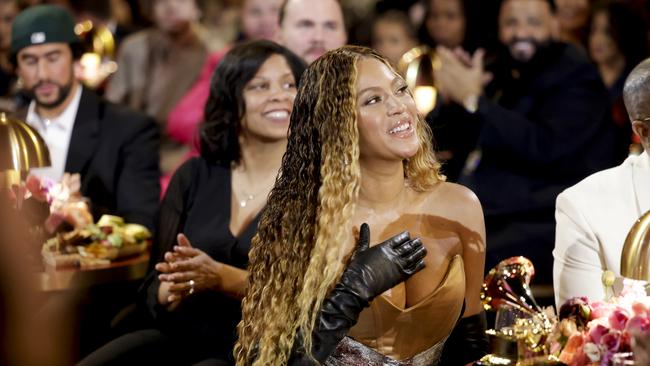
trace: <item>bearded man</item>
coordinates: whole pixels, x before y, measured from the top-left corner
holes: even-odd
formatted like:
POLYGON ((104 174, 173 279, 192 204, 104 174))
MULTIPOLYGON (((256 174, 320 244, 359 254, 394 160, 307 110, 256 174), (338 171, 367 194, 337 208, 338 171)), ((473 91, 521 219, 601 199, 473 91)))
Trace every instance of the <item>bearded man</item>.
POLYGON ((59 182, 65 173, 79 173, 81 177, 81 193, 91 200, 91 209, 95 220, 104 213, 122 216, 128 222, 140 223, 152 229, 159 196, 158 131, 153 120, 130 110, 104 101, 98 95, 82 86, 76 77, 80 67, 78 60, 82 53, 81 44, 74 31, 75 23, 71 14, 63 8, 55 5, 37 5, 29 8, 18 14, 12 26, 11 59, 22 82, 23 87, 32 99, 26 111, 18 111, 17 117, 26 121, 41 134, 48 146, 52 163, 50 167, 33 169, 30 174, 59 182))

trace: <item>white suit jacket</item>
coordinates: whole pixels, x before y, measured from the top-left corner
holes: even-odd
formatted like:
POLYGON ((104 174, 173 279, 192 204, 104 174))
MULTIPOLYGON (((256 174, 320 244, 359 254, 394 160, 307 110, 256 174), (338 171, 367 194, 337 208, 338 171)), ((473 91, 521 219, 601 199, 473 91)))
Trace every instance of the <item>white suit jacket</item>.
POLYGON ((577 296, 586 296, 591 300, 604 300, 605 292, 601 279, 603 271, 610 270, 619 278, 621 252, 628 232, 639 217, 650 209, 650 156, 647 151, 638 156, 630 156, 619 166, 593 174, 577 184, 567 189, 558 196, 556 203, 556 236, 554 252, 554 288, 556 305, 560 307, 567 299, 577 296))

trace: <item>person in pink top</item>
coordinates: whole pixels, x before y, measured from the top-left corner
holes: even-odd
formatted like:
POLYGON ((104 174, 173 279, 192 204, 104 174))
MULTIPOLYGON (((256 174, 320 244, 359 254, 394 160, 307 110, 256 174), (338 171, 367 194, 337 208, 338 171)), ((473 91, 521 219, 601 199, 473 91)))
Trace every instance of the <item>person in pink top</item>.
MULTIPOLYGON (((213 52, 208 55, 197 80, 190 89, 170 111, 166 127, 166 133, 169 138, 190 148, 190 151, 186 157, 198 156, 198 138, 197 127, 203 119, 204 110, 210 91, 210 83, 212 74, 223 57, 229 51, 230 46, 223 49, 213 52)), ((241 34, 238 40, 255 40, 260 39, 277 40, 279 28, 279 17, 280 9, 283 0, 244 0, 242 5, 241 22, 241 34)), ((174 171, 164 173, 161 179, 162 195, 164 192, 174 171)))
MULTIPOLYGON (((174 140, 192 147, 195 154, 196 127, 203 119, 204 107, 208 99, 211 76, 220 61, 231 47, 227 47, 209 54, 203 66, 198 79, 192 87, 174 107, 168 117, 167 134, 174 140)), ((252 40, 261 39, 276 40, 279 28, 279 11, 283 0, 245 0, 242 6, 242 33, 239 40, 252 40)))

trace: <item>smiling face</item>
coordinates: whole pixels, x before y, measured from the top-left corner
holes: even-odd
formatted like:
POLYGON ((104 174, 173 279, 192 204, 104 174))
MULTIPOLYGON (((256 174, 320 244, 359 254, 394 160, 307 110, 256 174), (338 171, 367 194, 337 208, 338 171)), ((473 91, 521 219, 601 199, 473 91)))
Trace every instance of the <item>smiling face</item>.
POLYGON ((531 60, 540 47, 550 42, 553 34, 557 25, 549 4, 545 1, 541 0, 507 0, 502 3, 499 19, 499 37, 501 42, 509 48, 511 56, 516 60, 523 62, 531 60))
POLYGON ((385 64, 375 58, 367 57, 359 60, 357 64, 358 71, 356 84, 357 98, 357 121, 359 133, 360 159, 401 160, 410 158, 415 155, 419 148, 419 141, 416 130, 418 116, 415 102, 404 80, 385 64))
POLYGON ((276 54, 269 57, 262 65, 254 77, 244 86, 243 95, 245 108, 241 124, 245 134, 267 141, 274 141, 287 138, 287 132, 294 99, 296 95, 296 82, 290 67, 284 57, 276 54))

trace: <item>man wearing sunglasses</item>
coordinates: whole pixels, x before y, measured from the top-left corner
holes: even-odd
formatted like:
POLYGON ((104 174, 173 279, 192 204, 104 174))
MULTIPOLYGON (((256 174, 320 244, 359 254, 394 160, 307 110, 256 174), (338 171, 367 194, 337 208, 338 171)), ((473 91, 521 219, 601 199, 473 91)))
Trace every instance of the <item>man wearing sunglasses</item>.
POLYGON ((554 252, 554 285, 556 305, 559 306, 573 296, 586 296, 591 300, 602 300, 605 296, 605 290, 601 278, 604 271, 611 271, 619 278, 622 249, 628 232, 637 219, 650 210, 650 59, 646 59, 634 68, 625 82, 623 94, 625 103, 634 133, 638 135, 645 151, 638 156, 630 155, 620 166, 595 173, 562 193, 558 196, 556 204, 556 239, 554 252))

